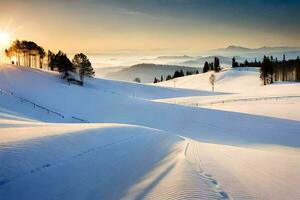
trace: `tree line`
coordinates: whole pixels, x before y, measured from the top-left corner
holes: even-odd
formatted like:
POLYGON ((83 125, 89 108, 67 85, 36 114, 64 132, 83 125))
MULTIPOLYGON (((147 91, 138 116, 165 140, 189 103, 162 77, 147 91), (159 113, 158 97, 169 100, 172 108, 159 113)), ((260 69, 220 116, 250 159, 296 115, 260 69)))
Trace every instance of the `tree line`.
POLYGON ((265 85, 273 83, 275 81, 295 81, 300 82, 300 60, 299 56, 295 59, 286 60, 284 55, 282 61, 278 61, 278 59, 274 59, 271 55, 271 57, 264 56, 263 61, 261 64, 260 69, 260 77, 264 84, 265 85))
POLYGON ((286 57, 284 53, 281 61, 280 62, 276 56, 275 59, 272 55, 268 57, 266 56, 263 57, 263 61, 257 61, 257 59, 256 58, 254 62, 250 62, 247 60, 245 60, 244 63, 238 63, 234 57, 232 59, 232 66, 233 68, 240 67, 256 67, 260 68, 260 78, 263 82, 264 85, 270 84, 274 82, 275 81, 295 81, 299 82, 300 80, 300 60, 299 56, 295 59, 286 60, 286 57))
POLYGON ((215 57, 214 60, 214 62, 207 62, 207 60, 204 64, 202 72, 205 73, 209 71, 213 71, 217 72, 221 71, 221 69, 220 62, 218 57, 215 57))
MULTIPOLYGON (((209 71, 213 71, 217 72, 221 71, 220 61, 218 57, 214 57, 214 61, 212 62, 205 62, 202 71, 202 73, 205 73, 209 71)), ((173 75, 167 75, 165 79, 167 81, 175 78, 192 75, 195 74, 199 74, 199 72, 198 70, 192 71, 186 71, 186 75, 182 70, 176 70, 173 75)), ((164 81, 164 77, 162 76, 159 78, 155 77, 153 82, 156 83, 164 81)))
POLYGON ((27 41, 25 40, 21 41, 16 39, 8 49, 5 49, 5 53, 8 58, 12 59, 12 57, 16 57, 16 61, 12 61, 12 64, 21 65, 23 65, 29 67, 35 66, 36 67, 39 65, 40 68, 42 68, 43 62, 43 60, 46 54, 44 49, 42 47, 31 41, 27 41))
MULTIPOLYGON (((197 70, 190 71, 186 71, 186 73, 183 72, 183 70, 176 70, 173 75, 167 75, 165 79, 166 81, 176 78, 187 76, 195 74, 199 74, 199 71, 197 70)), ((163 78, 162 74, 160 78, 156 78, 155 76, 153 83, 163 82, 164 80, 164 76, 163 78)))
POLYGON ((86 75, 91 77, 95 75, 94 70, 87 56, 82 53, 75 54, 72 61, 67 57, 66 53, 59 50, 56 54, 49 50, 46 55, 44 48, 43 48, 35 43, 35 42, 23 40, 15 40, 9 48, 5 50, 6 56, 10 59, 12 64, 16 64, 18 66, 23 65, 29 67, 36 67, 43 68, 44 59, 47 54, 47 62, 48 68, 52 71, 57 71, 62 74, 62 78, 66 80, 70 83, 74 83, 76 84, 83 85, 83 80, 86 75), (78 74, 80 79, 81 80, 77 80, 72 74, 78 74), (11 59, 14 57, 15 61, 11 59))
MULTIPOLYGON (((249 62, 247 59, 243 62, 245 63, 238 63, 234 57, 232 59, 232 66, 233 68, 240 67, 260 67, 262 63, 255 58, 255 61, 253 62, 249 62)), ((273 57, 272 58, 273 60, 273 57)))

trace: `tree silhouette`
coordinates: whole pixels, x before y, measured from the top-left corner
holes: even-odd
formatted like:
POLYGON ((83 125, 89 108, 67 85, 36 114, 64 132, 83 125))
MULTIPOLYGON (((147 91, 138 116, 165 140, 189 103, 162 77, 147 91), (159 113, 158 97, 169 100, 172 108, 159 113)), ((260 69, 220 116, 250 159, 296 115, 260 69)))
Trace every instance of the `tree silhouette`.
POLYGON ((73 65, 77 72, 79 73, 81 81, 83 81, 84 76, 90 76, 90 77, 95 75, 94 69, 93 69, 91 64, 89 60, 85 54, 81 53, 77 54, 76 54, 72 60, 73 65))
POLYGON ((219 72, 221 70, 219 58, 217 57, 215 57, 214 60, 214 70, 215 72, 219 72))
POLYGON ((273 83, 273 68, 272 63, 268 57, 264 56, 264 59, 261 65, 260 72, 260 77, 263 81, 264 85, 271 83, 273 83))
POLYGON ((49 49, 47 54, 48 60, 48 67, 49 67, 51 71, 53 71, 55 67, 55 54, 51 51, 49 49))
POLYGON ((232 59, 232 66, 233 68, 238 67, 238 63, 234 57, 232 59))
POLYGON ((141 79, 138 77, 137 77, 132 81, 139 83, 141 82, 141 79))
POLYGON ((39 61, 39 65, 41 69, 42 67, 43 60, 45 56, 45 52, 43 48, 35 43, 35 42, 23 40, 24 41, 15 40, 9 48, 5 50, 6 56, 11 59, 13 58, 11 57, 15 57, 17 65, 21 65, 21 56, 23 56, 23 65, 29 67, 35 66, 36 68, 38 64, 37 59, 38 57, 39 61), (34 61, 34 66, 33 64, 34 61))
POLYGON ((208 62, 207 61, 204 63, 203 72, 204 73, 205 73, 209 71, 210 69, 208 62))

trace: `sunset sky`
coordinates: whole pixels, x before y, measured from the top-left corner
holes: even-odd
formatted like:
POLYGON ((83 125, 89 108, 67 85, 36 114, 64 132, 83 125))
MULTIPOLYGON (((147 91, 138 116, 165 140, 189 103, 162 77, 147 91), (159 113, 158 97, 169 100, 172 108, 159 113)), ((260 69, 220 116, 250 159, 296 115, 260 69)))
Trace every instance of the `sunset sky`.
POLYGON ((51 1, 41 0, 0 0, 0 31, 7 32, 11 39, 17 38, 35 41, 46 48, 56 50, 61 49, 68 52, 75 52, 80 51, 92 53, 125 50, 135 50, 201 51, 233 45, 252 47, 269 46, 300 46, 300 0, 253 0, 249 1, 231 0, 112 0, 55 0, 51 1))

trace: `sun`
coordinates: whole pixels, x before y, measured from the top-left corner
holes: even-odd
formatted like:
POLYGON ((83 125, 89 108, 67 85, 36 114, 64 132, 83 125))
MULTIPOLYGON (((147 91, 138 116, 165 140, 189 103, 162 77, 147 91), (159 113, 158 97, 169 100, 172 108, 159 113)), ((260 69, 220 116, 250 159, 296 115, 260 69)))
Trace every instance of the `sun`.
POLYGON ((9 35, 5 32, 0 32, 0 46, 7 46, 9 44, 10 40, 10 39, 9 35))

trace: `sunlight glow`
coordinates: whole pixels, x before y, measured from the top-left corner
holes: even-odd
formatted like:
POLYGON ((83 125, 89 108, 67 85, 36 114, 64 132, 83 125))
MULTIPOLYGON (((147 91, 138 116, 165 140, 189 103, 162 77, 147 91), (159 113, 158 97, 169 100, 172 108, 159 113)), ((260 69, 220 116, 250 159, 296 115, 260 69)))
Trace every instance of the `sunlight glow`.
POLYGON ((10 40, 10 39, 9 35, 5 32, 0 32, 0 46, 5 47, 9 44, 10 40))

